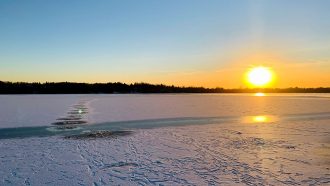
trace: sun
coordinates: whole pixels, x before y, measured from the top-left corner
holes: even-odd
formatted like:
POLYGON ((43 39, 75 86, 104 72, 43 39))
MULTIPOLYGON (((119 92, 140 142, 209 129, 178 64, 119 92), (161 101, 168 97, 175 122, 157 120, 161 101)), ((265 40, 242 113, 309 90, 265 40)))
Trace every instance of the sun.
POLYGON ((271 82, 273 78, 273 74, 271 70, 267 67, 260 66, 256 67, 255 67, 249 70, 247 74, 247 79, 248 83, 256 87, 262 87, 266 86, 271 82))

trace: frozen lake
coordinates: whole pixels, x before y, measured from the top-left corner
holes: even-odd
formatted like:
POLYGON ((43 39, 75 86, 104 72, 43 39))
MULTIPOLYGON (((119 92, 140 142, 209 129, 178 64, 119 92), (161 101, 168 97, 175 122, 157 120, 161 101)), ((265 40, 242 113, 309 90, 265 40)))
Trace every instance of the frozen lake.
POLYGON ((287 184, 320 185, 330 184, 330 94, 271 94, 261 97, 250 94, 150 94, 99 95, 0 95, 0 185, 153 185, 280 185, 287 184), (109 135, 102 131, 112 131, 109 135), (100 135, 94 131, 101 131, 100 135))

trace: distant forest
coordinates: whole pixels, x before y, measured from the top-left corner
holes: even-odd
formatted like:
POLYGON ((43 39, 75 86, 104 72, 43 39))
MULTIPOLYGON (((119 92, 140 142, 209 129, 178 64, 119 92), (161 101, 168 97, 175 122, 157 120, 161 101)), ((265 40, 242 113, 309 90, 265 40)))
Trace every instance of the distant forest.
POLYGON ((91 84, 87 83, 58 82, 56 83, 52 82, 40 83, 12 82, 6 82, 0 81, 0 94, 87 94, 104 93, 108 94, 123 93, 254 93, 258 92, 269 93, 330 93, 330 87, 308 88, 300 88, 296 87, 292 88, 264 88, 266 89, 256 88, 252 89, 246 88, 233 89, 215 88, 193 87, 187 87, 169 86, 161 84, 156 85, 145 83, 141 83, 127 84, 118 82, 114 83, 95 83, 91 84))

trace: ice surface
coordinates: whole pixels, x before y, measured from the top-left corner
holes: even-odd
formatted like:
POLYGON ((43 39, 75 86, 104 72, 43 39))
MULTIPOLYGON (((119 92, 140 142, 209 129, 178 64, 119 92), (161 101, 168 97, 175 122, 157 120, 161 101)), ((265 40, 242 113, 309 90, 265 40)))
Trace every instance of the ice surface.
POLYGON ((143 120, 146 119, 172 118, 187 117, 203 117, 236 116, 273 115, 300 114, 305 113, 330 112, 329 104, 323 104, 329 101, 329 97, 321 94, 312 94, 308 96, 304 94, 293 95, 289 94, 272 95, 263 97, 257 97, 252 94, 235 94, 231 95, 221 94, 212 94, 208 95, 202 94, 160 94, 138 95, 108 95, 100 96, 89 104, 93 109, 93 114, 89 116, 89 121, 96 123, 114 121, 143 120))
MULTIPOLYGON (((0 136, 0 185, 171 185, 330 185, 330 99, 326 97, 293 95, 262 97, 255 97, 247 95, 189 95, 64 95, 0 96, 1 109, 0 118, 0 136), (67 118, 72 109, 76 109, 77 104, 86 108, 87 112, 81 116, 89 124, 82 124, 73 129, 55 129, 59 126, 51 125, 60 118, 67 118), (103 136, 99 138, 93 134, 88 137, 69 138, 65 137, 95 130, 128 131, 127 135, 119 135, 109 138, 103 136), (20 138, 5 137, 4 133, 13 135, 15 131, 20 138), (24 116, 19 115, 24 112, 24 116)), ((99 133, 104 136, 112 133, 99 133)))
POLYGON ((0 95, 0 128, 14 127, 35 126, 41 126, 50 125, 50 123, 55 121, 59 117, 63 115, 67 112, 71 105, 75 104, 84 98, 84 95, 0 95))
POLYGON ((0 139, 22 138, 40 137, 59 136, 66 137, 84 135, 99 131, 105 131, 122 132, 137 129, 145 129, 175 126, 198 125, 215 124, 244 123, 242 124, 261 123, 269 123, 291 121, 321 120, 330 120, 330 112, 325 112, 323 113, 295 114, 276 116, 267 115, 269 116, 257 116, 235 117, 193 117, 177 118, 155 119, 128 121, 107 122, 94 124, 76 123, 77 121, 70 123, 72 121, 63 121, 68 123, 51 123, 56 126, 23 127, 9 128, 0 128, 0 139))
POLYGON ((84 113, 86 108, 89 112, 82 117, 90 123, 98 123, 116 121, 142 120, 149 119, 192 117, 207 117, 234 116, 275 115, 279 115, 309 113, 330 112, 330 108, 328 104, 323 104, 329 100, 328 94, 270 94, 270 96, 260 97, 253 96, 253 94, 206 94, 136 94, 115 94, 109 95, 101 94, 99 95, 0 95, 0 128, 35 126, 45 126, 55 122, 62 118, 68 118, 68 116, 76 116, 79 111, 77 107, 81 108, 84 113))

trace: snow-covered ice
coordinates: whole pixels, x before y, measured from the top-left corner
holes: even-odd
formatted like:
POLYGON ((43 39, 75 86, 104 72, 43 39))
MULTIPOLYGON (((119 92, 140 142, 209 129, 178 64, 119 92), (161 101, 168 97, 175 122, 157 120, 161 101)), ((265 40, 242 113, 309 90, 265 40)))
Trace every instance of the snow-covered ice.
POLYGON ((251 95, 198 95, 194 94, 177 95, 52 95, 0 96, 0 185, 172 185, 330 185, 330 98, 326 95, 277 95, 261 97, 255 97, 251 95), (60 118, 69 118, 72 113, 89 123, 70 129, 56 129, 57 125, 52 125, 60 118), (65 136, 78 135, 97 130, 128 131, 127 135, 120 135, 95 137, 69 138, 65 136), (86 108, 83 113, 76 112, 77 105, 81 108, 86 108))

